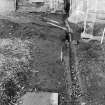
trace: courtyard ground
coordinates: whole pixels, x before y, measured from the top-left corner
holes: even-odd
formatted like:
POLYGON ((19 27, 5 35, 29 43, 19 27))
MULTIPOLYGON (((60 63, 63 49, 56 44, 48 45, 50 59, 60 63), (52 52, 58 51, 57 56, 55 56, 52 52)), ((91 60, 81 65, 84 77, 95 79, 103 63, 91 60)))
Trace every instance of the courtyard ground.
MULTIPOLYGON (((105 55, 105 41, 102 45, 97 41, 90 41, 89 43, 85 43, 81 41, 79 45, 72 44, 72 48, 73 54, 72 59, 73 63, 72 72, 70 76, 70 71, 67 70, 69 64, 68 61, 68 49, 64 48, 65 63, 60 62, 60 53, 61 49, 64 45, 64 41, 63 43, 65 32, 62 30, 47 24, 47 23, 42 20, 42 16, 56 20, 63 24, 61 15, 54 14, 50 15, 40 14, 35 15, 35 13, 31 13, 27 15, 19 13, 21 14, 13 14, 10 16, 4 17, 0 17, 0 74, 0 99, 1 105, 7 105, 12 102, 11 99, 15 103, 16 99, 24 95, 28 91, 34 92, 37 91, 58 92, 60 97, 59 98, 59 105, 70 105, 70 93, 75 92, 71 95, 76 95, 76 103, 71 103, 75 105, 83 105, 81 104, 90 105, 104 105, 105 94, 104 90, 105 86, 105 73, 104 75, 105 61, 104 57, 105 55), (75 90, 71 91, 71 86, 75 90), (72 81, 70 80, 72 77, 72 81)), ((101 23, 102 24, 96 23, 93 34, 96 36, 100 36, 105 25, 101 23)), ((15 104, 10 104, 13 105, 15 104)))
MULTIPOLYGON (((36 19, 33 13, 33 18, 31 13, 30 12, 30 18, 28 14, 27 17, 23 15, 13 16, 5 17, 1 17, 0 22, 0 48, 1 60, 0 58, 1 66, 0 74, 1 76, 1 95, 0 99, 1 105, 6 105, 10 103, 14 99, 11 99, 15 97, 14 101, 18 97, 25 94, 28 91, 38 91, 53 92, 57 92, 61 95, 60 100, 62 100, 62 103, 66 102, 65 101, 64 97, 68 97, 65 93, 66 89, 65 74, 65 67, 60 60, 60 54, 61 48, 63 45, 62 39, 63 39, 65 32, 62 30, 48 25, 45 22, 38 20, 38 15, 36 15, 36 19), (10 97, 5 99, 5 95, 10 97), (6 19, 1 19, 4 18, 6 19), (62 99, 63 96, 63 101, 62 99)), ((63 21, 61 20, 62 18, 61 17, 56 15, 57 18, 54 19, 61 18, 58 20, 63 21)))

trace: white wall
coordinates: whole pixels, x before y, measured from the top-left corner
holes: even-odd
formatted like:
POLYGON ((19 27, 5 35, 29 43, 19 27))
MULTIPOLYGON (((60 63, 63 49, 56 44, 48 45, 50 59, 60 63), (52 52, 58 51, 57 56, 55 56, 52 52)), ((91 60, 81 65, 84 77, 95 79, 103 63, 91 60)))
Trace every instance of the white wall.
POLYGON ((29 0, 29 2, 44 2, 44 0, 29 0))
POLYGON ((86 1, 88 2, 88 8, 89 10, 93 10, 94 12, 95 8, 98 8, 96 9, 100 11, 105 11, 105 0, 73 0, 69 0, 72 1, 72 9, 75 9, 79 4, 80 6, 80 2, 83 1, 84 3, 84 7, 86 4, 85 5, 86 1), (96 3, 97 3, 97 7, 96 7, 96 3))
POLYGON ((95 8, 96 1, 97 3, 97 10, 105 11, 105 0, 89 0, 91 1, 90 4, 92 9, 92 7, 95 8))
POLYGON ((0 14, 7 14, 11 12, 11 11, 15 11, 15 0, 0 0, 0 14))

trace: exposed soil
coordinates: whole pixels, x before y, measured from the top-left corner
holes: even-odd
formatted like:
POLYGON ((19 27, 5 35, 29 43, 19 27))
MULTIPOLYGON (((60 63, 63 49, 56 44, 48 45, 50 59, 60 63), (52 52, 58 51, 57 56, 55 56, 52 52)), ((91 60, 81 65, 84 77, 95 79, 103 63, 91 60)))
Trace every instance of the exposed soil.
POLYGON ((65 74, 65 67, 60 60, 60 50, 64 43, 62 41, 64 37, 65 32, 60 29, 43 25, 41 24, 36 24, 32 22, 28 23, 15 23, 5 19, 1 19, 0 22, 0 44, 1 42, 0 49, 0 54, 2 59, 0 60, 1 64, 1 68, 0 73, 1 77, 1 95, 0 104, 3 105, 7 105, 10 103, 14 103, 10 100, 16 99, 20 96, 24 94, 28 91, 43 91, 54 92, 58 92, 60 97, 61 103, 65 103, 67 95, 65 93, 66 89, 65 74), (10 90, 11 90, 13 94, 10 94, 10 90), (64 99, 61 98, 63 97, 64 99))
MULTIPOLYGON (((78 46, 73 44, 72 49, 73 53, 72 60, 73 61, 72 68, 72 80, 73 84, 72 88, 75 89, 72 91, 68 89, 71 85, 70 81, 70 75, 67 76, 68 71, 67 70, 67 65, 68 59, 67 50, 68 49, 64 48, 64 55, 67 61, 66 62, 66 68, 65 66, 60 60, 60 55, 61 47, 65 46, 64 45, 64 41, 63 43, 65 33, 63 30, 50 26, 40 20, 41 21, 36 21, 35 16, 33 17, 31 21, 24 20, 24 22, 19 22, 18 18, 16 22, 13 18, 12 22, 6 19, 1 19, 0 22, 0 101, 0 105, 10 105, 8 104, 14 105, 13 102, 15 103, 16 99, 20 97, 26 93, 28 91, 37 91, 58 92, 59 94, 59 104, 62 105, 70 105, 71 101, 69 95, 70 97, 71 92, 75 92, 71 95, 77 95, 76 97, 78 102, 72 104, 77 105, 81 104, 85 105, 104 105, 105 95, 104 89, 105 87, 105 75, 104 71, 105 65, 104 61, 105 61, 104 57, 105 55, 105 43, 104 41, 102 45, 101 43, 97 41, 91 41, 88 43, 80 42, 78 46)), ((95 26, 93 34, 96 36, 100 36, 105 25, 103 24, 95 24, 95 26)), ((55 18, 61 21, 62 21, 62 18, 58 16, 46 16, 53 19, 55 18)), ((29 17, 32 17, 32 13, 31 12, 29 17)))
MULTIPOLYGON (((104 92, 105 86, 105 77, 104 70, 105 68, 104 64, 105 66, 104 60, 105 62, 104 55, 105 57, 104 51, 105 53, 105 43, 104 41, 102 45, 99 41, 91 41, 88 43, 80 42, 79 46, 77 47, 76 47, 78 63, 77 67, 78 69, 80 79, 82 92, 81 90, 81 96, 84 100, 82 101, 87 105, 104 105, 105 103, 105 96, 104 98, 105 94, 105 90, 104 92)), ((93 35, 98 36, 102 35, 102 31, 105 25, 103 24, 98 24, 96 23, 94 28, 94 32, 93 35)))

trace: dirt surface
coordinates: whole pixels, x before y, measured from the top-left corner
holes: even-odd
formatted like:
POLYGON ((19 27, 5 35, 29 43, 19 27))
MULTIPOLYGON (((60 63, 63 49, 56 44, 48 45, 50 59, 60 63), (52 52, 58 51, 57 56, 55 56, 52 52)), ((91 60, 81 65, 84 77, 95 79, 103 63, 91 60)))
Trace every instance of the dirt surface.
MULTIPOLYGON (((76 48, 75 52, 76 51, 77 65, 77 67, 76 67, 78 71, 78 73, 77 73, 80 84, 81 90, 81 95, 78 97, 83 99, 82 102, 83 103, 86 105, 104 105, 105 103, 105 93, 104 88, 105 90, 105 83, 104 85, 105 79, 105 75, 104 70, 105 66, 103 65, 105 65, 104 60, 105 62, 104 55, 105 57, 104 51, 105 53, 105 43, 104 41, 102 45, 99 41, 91 41, 88 43, 80 42, 80 44, 74 48, 76 48)), ((93 35, 97 36, 101 36, 102 35, 102 31, 105 25, 103 24, 97 24, 96 22, 94 29, 93 35)))
POLYGON ((25 93, 27 91, 40 91, 55 92, 59 92, 60 94, 60 99, 64 104, 67 96, 65 93, 66 89, 65 74, 65 66, 61 63, 60 58, 60 51, 63 44, 63 42, 62 42, 65 32, 60 29, 58 29, 54 27, 50 27, 47 25, 33 23, 32 21, 27 23, 21 23, 17 21, 13 22, 6 19, 1 19, 0 22, 0 44, 1 42, 0 49, 0 54, 2 59, 0 59, 1 66, 0 75, 3 75, 0 77, 1 79, 1 92, 0 99, 1 105, 7 105, 10 103, 14 103, 10 100, 15 100, 25 93), (10 95, 10 89, 12 93, 10 95))
POLYGON ((83 92, 83 94, 82 94, 85 99, 86 103, 86 105, 104 105, 105 101, 104 103, 104 96, 105 94, 104 89, 105 87, 104 82, 105 80, 104 75, 105 77, 104 72, 104 44, 105 44, 104 42, 102 46, 99 42, 91 42, 89 43, 81 43, 79 46, 78 51, 77 49, 78 53, 78 58, 79 62, 78 69, 80 73, 82 84, 81 83, 82 87, 81 85, 83 92))
MULTIPOLYGON (((42 20, 41 20, 43 16, 53 19, 61 21, 61 25, 63 22, 61 16, 55 15, 48 15, 42 14, 44 15, 37 14, 37 16, 31 12, 28 16, 26 14, 22 15, 16 14, 12 17, 10 16, 4 19, 0 19, 0 101, 0 105, 9 105, 14 105, 15 101, 24 94, 28 91, 34 92, 36 91, 59 92, 59 104, 62 105, 75 105, 104 105, 105 95, 104 89, 105 87, 105 75, 104 71, 105 65, 104 61, 105 61, 104 57, 105 47, 105 41, 102 45, 97 41, 91 41, 88 43, 80 42, 78 46, 73 44, 72 49, 72 62, 73 60, 72 69, 72 79, 70 76, 70 71, 68 71, 69 59, 68 60, 69 55, 67 53, 68 51, 65 47, 63 50, 66 61, 62 63, 60 60, 60 53, 61 49, 64 45, 64 41, 63 43, 65 33, 63 30, 53 27, 47 24, 42 20), (71 103, 70 96, 74 98, 75 103, 71 103), (71 85, 74 90, 70 91, 71 85), (18 18, 21 16, 23 18, 18 18)), ((96 36, 100 36, 105 25, 97 23, 95 26, 93 34, 96 36)))

